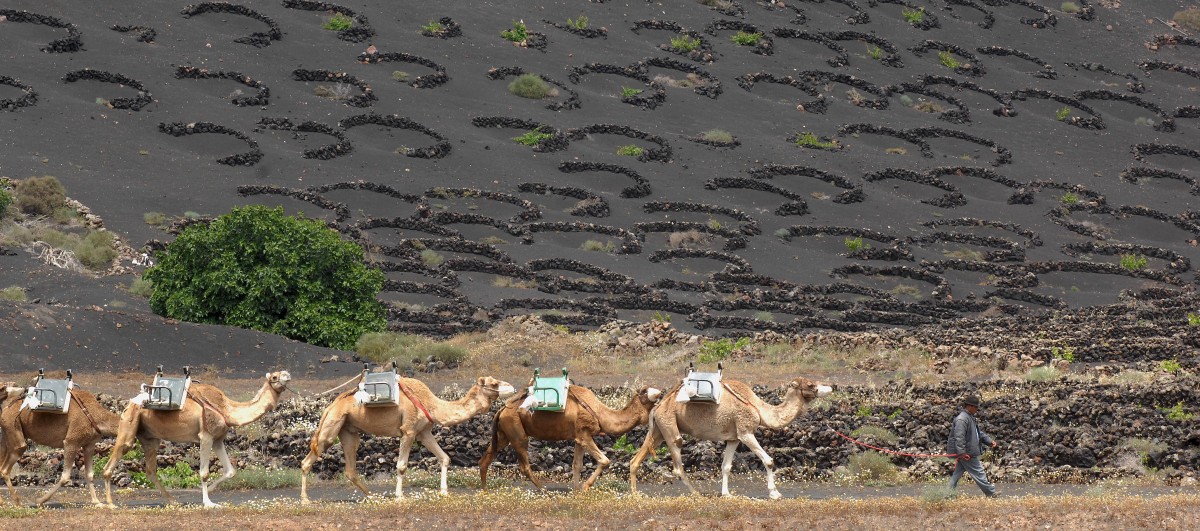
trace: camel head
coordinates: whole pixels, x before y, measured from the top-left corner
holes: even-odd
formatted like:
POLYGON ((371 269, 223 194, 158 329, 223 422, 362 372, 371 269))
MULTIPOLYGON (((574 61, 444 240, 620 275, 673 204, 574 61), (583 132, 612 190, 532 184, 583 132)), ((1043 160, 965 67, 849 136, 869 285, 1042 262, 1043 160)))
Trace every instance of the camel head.
POLYGON ((271 388, 278 394, 280 394, 287 389, 286 384, 291 379, 289 371, 278 371, 266 374, 266 379, 271 388))
POLYGON ((478 377, 476 386, 493 398, 503 395, 507 395, 515 393, 515 388, 507 382, 499 380, 489 376, 478 377))
POLYGON ((10 397, 23 396, 26 388, 18 387, 16 386, 16 382, 5 382, 0 385, 0 402, 3 402, 10 397))
POLYGON ((820 397, 825 396, 832 391, 832 387, 819 384, 806 378, 798 377, 785 385, 785 394, 790 394, 797 391, 806 403, 820 397))
POLYGON ((653 407, 662 395, 662 390, 652 387, 643 387, 636 396, 638 400, 646 407, 647 411, 653 407))

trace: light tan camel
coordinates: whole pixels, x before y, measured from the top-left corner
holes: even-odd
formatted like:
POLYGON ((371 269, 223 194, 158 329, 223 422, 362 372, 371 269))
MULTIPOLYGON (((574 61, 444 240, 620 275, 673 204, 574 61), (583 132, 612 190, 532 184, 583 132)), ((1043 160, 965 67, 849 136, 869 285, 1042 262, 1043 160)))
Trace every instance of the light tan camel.
POLYGON ((630 464, 630 491, 637 493, 636 478, 641 462, 663 441, 667 443, 673 462, 673 473, 681 479, 693 493, 697 492, 684 473, 681 453, 682 433, 703 440, 726 443, 723 456, 721 496, 729 496, 728 478, 739 443, 743 443, 760 458, 766 470, 768 491, 771 499, 778 499, 781 495, 775 487, 773 461, 757 441, 753 432, 760 426, 776 429, 786 426, 807 409, 808 402, 829 393, 832 389, 804 378, 797 378, 786 384, 783 402, 777 406, 768 404, 755 395, 747 384, 733 380, 724 380, 725 393, 719 404, 708 402, 678 402, 673 398, 678 389, 664 397, 651 413, 647 437, 630 464))
POLYGON ((594 442, 594 437, 601 434, 620 436, 648 422, 650 410, 662 394, 660 390, 650 387, 641 389, 621 410, 611 409, 604 404, 586 387, 571 385, 568 389, 566 406, 563 411, 531 411, 518 407, 524 395, 515 396, 494 416, 492 439, 479 464, 482 489, 486 489, 488 468, 497 454, 510 444, 516 452, 520 469, 537 488, 544 489, 531 470, 528 453, 528 442, 530 438, 546 441, 575 441, 572 471, 572 487, 582 491, 588 490, 611 462, 594 442), (584 450, 597 460, 597 467, 587 480, 580 486, 584 450))
POLYGON ((399 396, 399 403, 377 406, 366 406, 357 402, 354 389, 341 394, 324 411, 310 443, 310 451, 302 462, 301 502, 306 504, 310 503, 307 493, 307 479, 313 465, 325 450, 339 440, 345 456, 346 478, 365 494, 370 494, 356 469, 356 456, 362 433, 378 436, 401 437, 397 464, 396 497, 403 498, 403 483, 413 442, 418 440, 439 459, 441 473, 439 492, 444 495, 448 492, 447 477, 450 458, 440 447, 432 432, 434 426, 455 426, 489 409, 492 402, 501 395, 511 394, 516 390, 508 383, 486 376, 480 378, 464 397, 456 401, 441 401, 423 382, 408 378, 399 378, 403 391, 399 396))
POLYGON ((104 437, 116 436, 119 416, 99 403, 93 394, 77 387, 70 390, 72 404, 67 413, 40 412, 20 408, 26 389, 17 387, 6 387, 0 393, 4 394, 0 408, 0 472, 16 505, 20 505, 20 499, 12 484, 11 475, 13 467, 27 448, 27 439, 48 447, 63 449, 63 469, 60 479, 47 491, 37 499, 37 505, 42 505, 50 499, 60 487, 70 482, 77 455, 82 452, 83 465, 92 502, 97 505, 102 505, 98 498, 94 484, 93 458, 96 452, 96 444, 104 437))
MULTIPOLYGON (((222 391, 210 385, 192 382, 181 410, 167 411, 145 409, 135 401, 131 401, 121 416, 116 441, 111 456, 123 456, 131 447, 135 438, 140 442, 144 452, 144 466, 148 478, 170 504, 175 501, 162 486, 157 475, 157 455, 161 441, 199 443, 199 474, 204 507, 219 507, 210 500, 209 491, 236 473, 228 457, 224 441, 229 429, 254 422, 276 406, 291 376, 286 370, 266 374, 266 381, 250 402, 236 402, 228 399, 222 391), (214 449, 224 471, 211 484, 207 482, 211 454, 214 449)), ((113 472, 121 458, 110 458, 103 474, 106 482, 106 500, 109 506, 113 506, 111 487, 113 472)))

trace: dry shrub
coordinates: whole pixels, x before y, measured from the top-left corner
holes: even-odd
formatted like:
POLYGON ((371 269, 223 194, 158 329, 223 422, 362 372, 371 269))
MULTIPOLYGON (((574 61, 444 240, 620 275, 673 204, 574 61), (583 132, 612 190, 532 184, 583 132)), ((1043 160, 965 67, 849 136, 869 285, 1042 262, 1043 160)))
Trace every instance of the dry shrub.
POLYGON ((668 243, 671 248, 680 248, 690 244, 697 244, 702 245, 708 243, 708 236, 694 229, 693 230, 673 232, 668 236, 668 243))
POLYGON ((495 287, 521 289, 534 289, 538 286, 536 282, 523 280, 511 277, 503 276, 496 276, 490 284, 495 287))
POLYGON ((0 290, 0 300, 15 302, 24 302, 28 299, 24 288, 17 286, 10 286, 0 290))
POLYGON ((1194 7, 1190 7, 1184 10, 1176 12, 1173 17, 1173 20, 1181 26, 1193 31, 1200 31, 1200 8, 1194 7))
POLYGON ((856 479, 874 483, 879 482, 891 482, 896 480, 898 476, 896 467, 885 454, 873 451, 867 451, 850 456, 848 465, 850 470, 854 475, 856 479))
POLYGON ((53 215, 55 211, 65 205, 65 189, 56 177, 49 176, 32 177, 19 182, 16 187, 17 204, 21 211, 27 214, 38 216, 46 216, 53 215))

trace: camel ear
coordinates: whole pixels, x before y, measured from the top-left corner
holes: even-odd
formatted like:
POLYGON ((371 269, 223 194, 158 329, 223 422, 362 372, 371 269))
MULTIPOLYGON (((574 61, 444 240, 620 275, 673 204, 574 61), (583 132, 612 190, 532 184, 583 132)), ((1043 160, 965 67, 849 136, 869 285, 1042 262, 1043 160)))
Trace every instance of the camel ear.
POLYGON ((272 373, 268 372, 266 373, 265 374, 265 378, 270 379, 271 379, 271 374, 272 373))
POLYGON ((479 377, 477 380, 477 385, 482 386, 486 386, 486 377, 479 377))

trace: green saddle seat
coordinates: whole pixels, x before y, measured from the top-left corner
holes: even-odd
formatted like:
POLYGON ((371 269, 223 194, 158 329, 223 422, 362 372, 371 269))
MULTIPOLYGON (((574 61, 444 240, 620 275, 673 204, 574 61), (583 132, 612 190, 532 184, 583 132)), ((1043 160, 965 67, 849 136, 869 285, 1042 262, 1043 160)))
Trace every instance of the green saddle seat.
POLYGON ((535 401, 532 410, 537 411, 548 411, 559 412, 564 411, 567 403, 568 391, 570 384, 566 368, 564 368, 561 377, 544 377, 539 375, 540 369, 535 369, 534 382, 530 392, 535 401))

